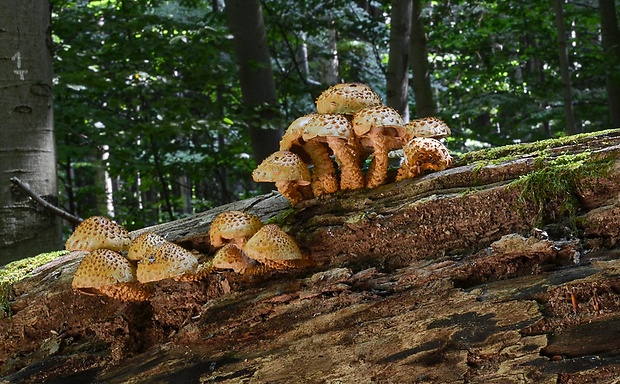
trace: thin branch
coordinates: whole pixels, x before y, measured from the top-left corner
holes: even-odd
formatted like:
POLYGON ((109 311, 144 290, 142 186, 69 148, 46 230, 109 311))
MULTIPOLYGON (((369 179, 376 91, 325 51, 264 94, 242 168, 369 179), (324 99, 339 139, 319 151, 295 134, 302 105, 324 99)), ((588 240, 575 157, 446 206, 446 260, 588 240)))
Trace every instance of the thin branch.
POLYGON ((72 215, 69 213, 51 204, 43 199, 33 191, 29 187, 16 177, 9 178, 13 185, 21 189, 37 203, 49 211, 74 225, 80 224, 83 220, 83 219, 72 215))

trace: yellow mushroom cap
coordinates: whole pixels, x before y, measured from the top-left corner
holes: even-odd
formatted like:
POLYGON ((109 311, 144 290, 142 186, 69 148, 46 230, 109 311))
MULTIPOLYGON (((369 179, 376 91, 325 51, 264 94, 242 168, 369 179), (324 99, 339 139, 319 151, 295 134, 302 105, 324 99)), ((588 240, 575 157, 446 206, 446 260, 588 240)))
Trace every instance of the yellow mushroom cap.
POLYGON ((316 106, 317 112, 321 114, 326 113, 333 113, 348 114, 353 113, 365 107, 382 104, 381 100, 378 94, 367 85, 360 83, 343 83, 334 85, 323 91, 316 101, 316 106))
POLYGON ((438 140, 431 138, 414 138, 403 147, 403 151, 405 155, 405 160, 404 160, 408 167, 417 167, 421 170, 430 170, 439 171, 447 168, 452 164, 452 159, 447 148, 438 140))
POLYGON ((130 260, 140 260, 149 255, 154 253, 155 249, 166 242, 166 239, 154 233, 150 232, 144 232, 137 237, 132 241, 128 251, 127 258, 130 260))
POLYGON ((197 258, 190 252, 178 245, 170 242, 166 242, 158 247, 154 253, 144 258, 138 263, 137 272, 137 281, 144 283, 161 280, 178 276, 187 273, 195 273, 198 263, 197 258))
POLYGON ((246 244, 243 249, 246 254, 251 258, 260 262, 273 261, 283 261, 298 260, 303 258, 302 254, 293 238, 286 233, 281 228, 274 224, 269 224, 262 227, 246 244))
POLYGON ((136 281, 136 275, 135 270, 128 260, 119 253, 111 250, 102 248, 94 250, 86 255, 79 265, 73 277, 72 284, 73 289, 90 288, 98 289, 100 288, 121 283, 130 283, 136 281))
POLYGON ((382 133, 387 136, 394 136, 399 137, 405 134, 404 122, 400 114, 393 108, 381 105, 365 108, 359 111, 353 116, 352 124, 355 134, 359 137, 370 134, 382 133))
POLYGON ((324 114, 318 114, 311 118, 306 124, 303 133, 303 139, 306 141, 321 137, 334 137, 349 140, 353 138, 353 133, 351 124, 345 116, 339 114, 329 113, 324 114))
POLYGON ((128 231, 123 227, 108 218, 101 216, 94 216, 88 218, 78 225, 71 236, 66 240, 65 248, 70 251, 78 250, 91 251, 100 248, 104 248, 116 251, 127 250, 131 242, 128 231))
POLYGON ((211 224, 209 231, 210 242, 213 247, 219 247, 236 239, 242 245, 264 225, 258 216, 248 213, 240 211, 229 211, 220 213, 211 224))
POLYGON ((303 131, 308 122, 318 114, 307 114, 294 120, 289 126, 286 130, 280 142, 280 150, 290 150, 293 145, 297 144, 301 141, 302 137, 303 131))
POLYGON ((405 124, 405 128, 407 129, 407 135, 409 140, 415 137, 426 137, 438 139, 451 135, 451 131, 447 124, 441 119, 434 117, 425 117, 423 118, 413 120, 405 124))
POLYGON ((301 184, 310 184, 310 173, 306 164, 295 153, 288 151, 277 151, 272 154, 262 161, 260 165, 253 171, 252 175, 254 182, 296 181, 301 184))
POLYGON ((234 244, 229 243, 218 250, 213 259, 212 266, 219 269, 232 269, 238 273, 243 273, 246 269, 255 267, 258 265, 255 260, 250 259, 243 251, 243 250, 234 244))

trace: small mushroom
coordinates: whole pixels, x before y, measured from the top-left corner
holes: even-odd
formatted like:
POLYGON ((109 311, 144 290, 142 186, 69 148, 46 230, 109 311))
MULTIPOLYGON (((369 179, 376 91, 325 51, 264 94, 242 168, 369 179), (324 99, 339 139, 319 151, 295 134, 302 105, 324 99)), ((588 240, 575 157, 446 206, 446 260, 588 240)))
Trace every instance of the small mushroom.
POLYGON ((150 232, 144 232, 137 237, 132 241, 127 254, 127 259, 135 261, 141 260, 150 254, 154 253, 155 249, 168 241, 166 239, 154 233, 150 232))
POLYGON ((146 283, 171 278, 179 277, 184 274, 195 274, 198 266, 198 260, 193 254, 177 244, 166 242, 158 247, 155 252, 144 258, 138 263, 137 272, 137 280, 142 283, 146 283))
POLYGON ((283 269, 298 266, 303 259, 301 252, 298 247, 293 238, 275 224, 268 224, 264 226, 248 241, 243 249, 247 256, 270 268, 279 269, 283 269))
POLYGON ((76 250, 91 251, 100 248, 104 248, 116 251, 123 251, 129 248, 131 241, 128 231, 123 227, 108 218, 101 216, 94 216, 86 219, 76 227, 74 231, 65 244, 66 250, 72 251, 76 250))
POLYGON ((244 245, 250 237, 254 235, 263 225, 259 217, 252 214, 240 211, 228 211, 218 214, 211 224, 209 231, 211 245, 216 248, 221 247, 228 243, 232 243, 240 247, 244 245))
POLYGON ((108 249, 101 248, 88 253, 80 263, 73 277, 72 284, 72 288, 80 293, 105 295, 123 301, 144 301, 148 299, 149 295, 145 288, 137 282, 135 269, 128 260, 119 253, 108 249))
POLYGON ((227 244, 216 253, 212 261, 213 268, 218 269, 232 269, 234 272, 242 274, 260 269, 260 264, 255 260, 249 258, 241 248, 233 244, 227 244))
POLYGON ((341 83, 332 86, 322 92, 316 101, 316 108, 318 113, 322 114, 327 113, 350 114, 354 113, 366 107, 383 104, 378 94, 372 90, 369 86, 361 83, 341 83))
POLYGON ((302 160, 313 164, 311 179, 311 184, 314 196, 319 196, 336 192, 339 186, 336 170, 332 161, 327 147, 314 141, 306 142, 303 138, 303 132, 307 123, 318 114, 307 114, 293 121, 287 129, 280 143, 280 150, 289 150, 299 155, 302 160), (309 161, 304 159, 304 156, 308 157, 309 161))
MULTIPOLYGON (((325 146, 324 142, 332 151, 336 159, 340 165, 340 189, 344 190, 355 189, 359 189, 364 187, 364 177, 359 163, 358 152, 358 146, 355 140, 351 124, 347 118, 342 115, 330 113, 328 114, 319 114, 312 118, 306 125, 303 134, 303 139, 308 143, 315 143, 325 146)), ((315 164, 315 166, 328 168, 328 164, 315 164)), ((322 159, 323 163, 332 162, 332 159, 322 159)))
POLYGON ((447 124, 442 120, 436 117, 426 117, 422 118, 416 119, 405 124, 407 142, 416 137, 425 137, 439 139, 449 136, 451 131, 447 124))
POLYGON ((353 117, 352 123, 355 134, 359 139, 364 149, 371 149, 373 157, 366 175, 366 188, 374 188, 386 183, 389 163, 389 151, 395 149, 401 149, 405 142, 405 134, 404 121, 398 112, 391 107, 381 106, 368 107, 357 112, 353 117))
POLYGON ((443 170, 449 167, 452 163, 452 159, 447 148, 438 140, 431 138, 414 138, 402 148, 405 156, 402 164, 396 176, 397 181, 406 178, 412 178, 417 176, 428 170, 435 171, 443 170))
POLYGON ((294 205, 305 199, 312 198, 312 193, 310 189, 311 176, 306 164, 297 155, 290 151, 277 151, 269 156, 253 171, 252 175, 254 182, 274 182, 279 192, 288 199, 294 205))

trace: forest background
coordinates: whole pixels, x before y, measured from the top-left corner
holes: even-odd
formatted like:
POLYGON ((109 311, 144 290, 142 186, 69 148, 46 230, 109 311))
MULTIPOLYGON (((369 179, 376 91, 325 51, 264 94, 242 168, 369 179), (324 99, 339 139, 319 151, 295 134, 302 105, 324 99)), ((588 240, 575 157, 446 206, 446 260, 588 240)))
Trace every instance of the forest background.
MULTIPOLYGON (((237 0, 122 1, 52 0, 51 9, 54 120, 59 206, 76 216, 108 215, 131 230, 171 220, 264 192, 251 179, 251 172, 263 156, 277 146, 275 140, 295 118, 314 111, 314 100, 328 86, 338 82, 362 82, 368 84, 407 119, 433 115, 444 119, 454 132, 445 143, 454 155, 480 148, 522 142, 620 126, 620 36, 618 32, 618 4, 616 0, 550 1, 453 1, 237 0), (250 60, 240 64, 239 58, 265 45, 269 66, 250 60), (257 25, 242 18, 249 15, 264 23, 265 40, 251 29, 257 25), (252 72, 267 78, 266 84, 254 81, 252 72)), ((65 236, 72 226, 64 225, 65 236)))

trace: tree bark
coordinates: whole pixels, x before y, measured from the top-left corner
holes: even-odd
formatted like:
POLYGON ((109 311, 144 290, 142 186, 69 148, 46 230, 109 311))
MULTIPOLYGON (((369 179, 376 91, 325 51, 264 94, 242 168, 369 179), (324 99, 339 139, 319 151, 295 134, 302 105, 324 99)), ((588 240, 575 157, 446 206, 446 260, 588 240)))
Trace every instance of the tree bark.
POLYGON ((11 319, 0 319, 0 376, 5 382, 25 384, 47 381, 115 383, 134 382, 365 382, 489 383, 500 382, 564 383, 613 382, 620 368, 619 335, 613 331, 620 323, 620 288, 617 281, 620 249, 620 129, 538 144, 493 149, 491 157, 463 156, 449 169, 369 190, 349 191, 305 201, 294 209, 276 192, 214 209, 195 216, 132 232, 133 237, 146 230, 160 234, 205 257, 214 252, 208 243, 209 224, 223 210, 244 210, 275 222, 295 238, 308 259, 308 267, 255 276, 238 275, 231 272, 214 273, 197 282, 161 281, 153 284, 149 302, 128 304, 108 298, 72 293, 70 286, 73 273, 84 254, 71 253, 34 271, 31 276, 12 285, 11 319), (544 213, 537 202, 527 198, 520 180, 561 166, 557 179, 573 180, 543 202, 544 213), (556 197, 574 196, 576 208, 573 221, 564 212, 556 197), (592 163, 597 171, 571 172, 592 163), (543 227, 537 222, 540 212, 549 220, 543 227))
POLYGON ((413 0, 412 5, 411 48, 410 46, 411 54, 412 84, 414 95, 416 110, 415 116, 419 118, 422 117, 433 116, 437 113, 431 85, 428 58, 427 37, 421 15, 422 5, 420 0, 413 0))
POLYGON ((601 17, 601 35, 603 48, 605 52, 605 56, 609 58, 608 70, 606 76, 606 84, 611 121, 612 127, 620 127, 620 77, 614 68, 620 67, 620 31, 618 27, 618 20, 616 16, 616 8, 614 0, 599 0, 599 9, 601 17))
POLYGON ((562 82, 562 90, 564 105, 564 110, 566 130, 567 134, 574 134, 580 131, 578 127, 574 112, 572 97, 571 79, 569 61, 565 23, 563 13, 563 8, 564 0, 554 0, 554 9, 557 31, 557 35, 559 59, 560 70, 562 82))
POLYGON ((387 69, 386 98, 386 104, 399 112, 405 121, 409 121, 408 90, 409 56, 412 10, 412 0, 393 0, 391 6, 391 22, 388 65, 387 69))
POLYGON ((58 219, 40 208, 26 195, 11 187, 10 178, 17 177, 46 200, 56 204, 57 197, 55 148, 53 128, 52 77, 52 60, 50 28, 50 9, 48 1, 27 1, 7 0, 0 11, 0 55, 3 59, 0 65, 0 99, 3 106, 0 110, 0 176, 0 266, 14 259, 36 255, 41 252, 57 249, 60 245, 60 224, 58 219))
POLYGON ((273 152, 277 151, 282 134, 282 129, 278 124, 280 117, 277 107, 277 95, 261 7, 259 0, 226 0, 225 10, 230 28, 234 37, 234 47, 239 65, 239 74, 244 103, 251 111, 249 118, 249 132, 255 160, 259 163, 273 152), (278 128, 266 128, 275 123, 278 128))

